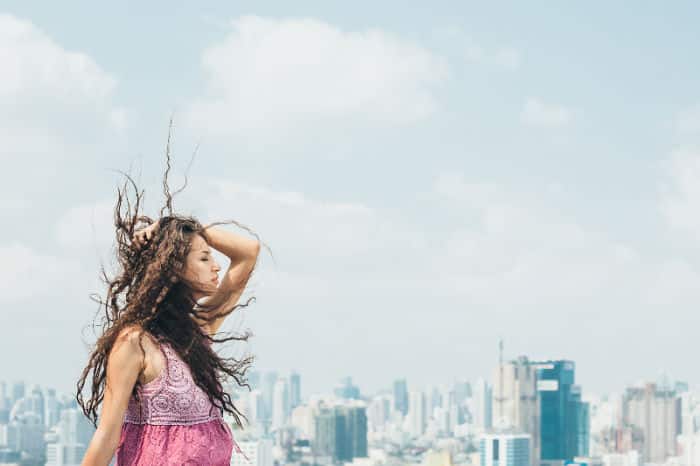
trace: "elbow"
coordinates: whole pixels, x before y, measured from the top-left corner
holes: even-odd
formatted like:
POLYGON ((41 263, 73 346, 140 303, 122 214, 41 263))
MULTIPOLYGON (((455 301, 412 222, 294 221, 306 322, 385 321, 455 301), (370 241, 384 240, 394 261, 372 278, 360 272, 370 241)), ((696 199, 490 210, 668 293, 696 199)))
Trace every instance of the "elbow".
POLYGON ((103 431, 98 428, 95 432, 82 461, 81 466, 101 466, 110 464, 119 445, 120 441, 120 435, 117 435, 113 432, 107 432, 103 431))

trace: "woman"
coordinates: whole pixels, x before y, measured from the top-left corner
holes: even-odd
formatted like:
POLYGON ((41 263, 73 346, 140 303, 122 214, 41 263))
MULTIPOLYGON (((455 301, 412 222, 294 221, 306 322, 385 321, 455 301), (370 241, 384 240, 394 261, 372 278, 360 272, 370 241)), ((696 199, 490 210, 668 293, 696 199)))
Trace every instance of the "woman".
POLYGON ((221 385, 228 374, 241 386, 250 387, 245 380, 245 372, 252 362, 252 356, 240 359, 219 357, 211 348, 211 341, 247 340, 250 334, 219 339, 213 339, 228 314, 251 303, 237 304, 257 261, 260 245, 258 241, 231 233, 212 225, 204 227, 195 218, 172 214, 172 197, 168 191, 166 174, 165 187, 167 202, 157 222, 139 215, 138 211, 142 195, 131 178, 126 175, 136 192, 135 212, 130 212, 131 204, 126 196, 126 184, 119 190, 115 216, 120 274, 110 281, 102 270, 108 289, 106 301, 100 301, 105 309, 106 323, 78 384, 77 401, 96 427, 81 466, 107 466, 115 455, 117 466, 156 465, 229 465, 233 448, 241 453, 228 426, 223 420, 223 411, 230 413, 241 428, 241 414, 221 385), (212 255, 213 248, 230 258, 230 264, 219 281, 220 268, 212 255), (85 403, 81 393, 90 369, 93 373, 91 398, 85 403), (120 215, 124 199, 129 210, 127 220, 120 215), (137 230, 134 225, 143 221, 147 226, 137 230), (97 407, 103 403, 97 426, 97 407), (170 215, 162 215, 167 207, 170 215))

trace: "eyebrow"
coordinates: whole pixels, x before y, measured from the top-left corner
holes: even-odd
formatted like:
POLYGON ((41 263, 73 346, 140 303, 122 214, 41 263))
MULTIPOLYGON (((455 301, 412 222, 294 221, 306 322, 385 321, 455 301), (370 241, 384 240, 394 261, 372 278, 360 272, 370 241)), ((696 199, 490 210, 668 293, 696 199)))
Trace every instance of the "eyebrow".
POLYGON ((208 250, 204 250, 200 251, 201 253, 210 254, 210 251, 208 250))

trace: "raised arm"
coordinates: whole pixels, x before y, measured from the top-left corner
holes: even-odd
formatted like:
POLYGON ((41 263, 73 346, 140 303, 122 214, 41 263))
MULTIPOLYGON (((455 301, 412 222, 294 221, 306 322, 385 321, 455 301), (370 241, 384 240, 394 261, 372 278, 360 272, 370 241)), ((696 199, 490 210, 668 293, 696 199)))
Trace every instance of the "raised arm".
MULTIPOLYGON (((213 312, 223 309, 228 309, 236 305, 242 294, 248 281, 250 274, 256 263, 260 248, 259 241, 213 226, 205 228, 205 233, 207 241, 211 247, 227 256, 230 260, 229 266, 222 278, 216 292, 209 296, 207 301, 213 303, 222 303, 213 312)), ((223 316, 209 323, 205 330, 211 335, 215 334, 227 316, 223 316)))

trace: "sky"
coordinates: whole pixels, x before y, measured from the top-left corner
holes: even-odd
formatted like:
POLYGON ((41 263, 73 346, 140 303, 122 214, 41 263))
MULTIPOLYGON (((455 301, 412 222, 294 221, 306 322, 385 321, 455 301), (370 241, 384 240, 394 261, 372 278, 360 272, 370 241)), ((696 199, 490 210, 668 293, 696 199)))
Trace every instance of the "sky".
POLYGON ((188 187, 175 198, 175 210, 207 222, 234 219, 254 229, 275 255, 264 252, 245 296, 256 296, 256 302, 223 325, 226 330, 249 329, 255 334, 248 346, 221 348, 224 355, 256 354, 256 369, 301 372, 303 395, 329 389, 347 374, 367 393, 389 387, 394 378, 405 377, 412 388, 490 375, 498 362, 498 339, 504 339, 506 358, 573 359, 584 393, 606 393, 663 375, 697 385, 700 258, 700 65, 695 57, 700 35, 694 23, 700 8, 691 2, 628 5, 605 2, 335 2, 121 2, 109 5, 80 1, 52 3, 2 0, 0 4, 0 212, 4 223, 0 233, 0 379, 48 385, 72 395, 95 338, 91 324, 99 307, 88 296, 106 292, 98 277, 100 264, 113 265, 112 211, 123 171, 131 170, 146 191, 146 214, 156 216, 163 202, 161 183, 169 118, 174 117, 172 187, 180 186, 188 172, 188 187))

